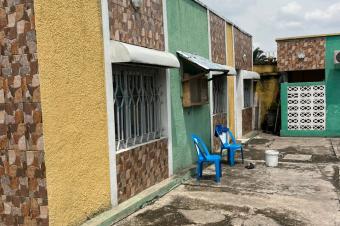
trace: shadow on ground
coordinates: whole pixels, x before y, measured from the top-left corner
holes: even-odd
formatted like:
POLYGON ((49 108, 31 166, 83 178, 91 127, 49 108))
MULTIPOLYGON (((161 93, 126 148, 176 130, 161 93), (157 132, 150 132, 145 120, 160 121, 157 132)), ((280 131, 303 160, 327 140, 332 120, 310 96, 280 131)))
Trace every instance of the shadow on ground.
POLYGON ((120 222, 116 225, 208 225, 245 225, 320 225, 324 226, 331 225, 340 225, 339 190, 339 163, 334 151, 334 147, 328 139, 320 138, 282 138, 261 134, 260 136, 250 141, 246 149, 246 159, 256 164, 256 168, 252 170, 245 169, 243 164, 237 164, 234 168, 223 164, 223 176, 220 184, 214 183, 214 166, 209 166, 204 171, 204 177, 199 181, 193 178, 157 201, 120 222), (263 164, 264 152, 267 148, 281 151, 281 161, 278 168, 268 168, 263 164), (306 161, 283 160, 287 154, 293 155, 308 155, 312 157, 306 161))

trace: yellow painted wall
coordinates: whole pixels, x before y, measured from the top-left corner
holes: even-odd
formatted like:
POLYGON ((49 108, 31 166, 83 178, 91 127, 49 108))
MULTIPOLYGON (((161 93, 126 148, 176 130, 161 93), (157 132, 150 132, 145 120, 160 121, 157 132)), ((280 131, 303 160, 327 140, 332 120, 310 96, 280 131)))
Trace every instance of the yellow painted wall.
POLYGON ((276 108, 278 104, 277 102, 277 98, 279 94, 279 77, 277 76, 269 76, 264 78, 259 82, 258 82, 256 87, 256 91, 258 94, 260 101, 260 107, 261 105, 260 114, 260 121, 261 125, 264 121, 266 115, 271 108, 277 109, 276 108))
POLYGON ((102 32, 100 1, 77 0, 55 1, 35 0, 35 5, 41 89, 44 131, 46 170, 47 174, 48 203, 50 218, 50 225, 74 225, 85 221, 87 217, 110 207, 110 188, 107 129, 106 99, 105 94, 103 41, 102 32))
POLYGON ((270 74, 271 75, 278 74, 277 66, 275 65, 254 65, 253 70, 254 71, 262 75, 270 74))
MULTIPOLYGON (((228 76, 228 107, 229 127, 234 135, 236 134, 235 125, 235 76, 228 76)), ((227 23, 226 27, 226 31, 227 37, 226 35, 227 49, 227 65, 230 66, 234 67, 235 63, 234 56, 233 38, 233 34, 232 25, 231 25, 227 23)))
POLYGON ((235 66, 234 51, 234 41, 233 29, 232 25, 227 23, 226 28, 227 32, 226 30, 227 36, 226 35, 227 41, 227 65, 230 66, 234 67, 235 66))
POLYGON ((277 101, 279 93, 279 80, 280 76, 277 72, 277 66, 275 65, 256 65, 253 70, 258 73, 261 74, 261 79, 257 84, 256 89, 260 102, 261 109, 260 110, 260 121, 261 125, 264 121, 266 115, 271 108, 272 108, 276 109, 278 104, 277 101))

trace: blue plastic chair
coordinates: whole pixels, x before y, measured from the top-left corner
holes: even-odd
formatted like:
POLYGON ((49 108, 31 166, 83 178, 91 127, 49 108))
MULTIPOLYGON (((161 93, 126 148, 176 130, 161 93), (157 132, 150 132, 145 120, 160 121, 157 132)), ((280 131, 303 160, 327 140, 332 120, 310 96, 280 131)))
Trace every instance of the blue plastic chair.
POLYGON ((216 170, 215 176, 216 182, 219 183, 220 181, 220 177, 222 177, 221 162, 221 156, 219 155, 214 155, 210 154, 207 148, 207 147, 200 137, 196 136, 197 135, 192 135, 192 140, 193 140, 198 157, 197 164, 197 177, 198 181, 202 176, 203 166, 204 163, 214 163, 215 165, 215 172, 216 170))
POLYGON ((221 143, 221 157, 224 149, 228 151, 228 163, 230 166, 234 166, 235 164, 235 155, 236 151, 241 151, 242 160, 242 164, 244 164, 244 158, 243 147, 242 145, 237 143, 232 133, 229 128, 223 127, 223 125, 217 125, 215 128, 215 136, 218 137, 221 143), (232 140, 232 143, 229 143, 228 135, 225 143, 223 141, 221 135, 222 137, 222 133, 227 133, 232 140))

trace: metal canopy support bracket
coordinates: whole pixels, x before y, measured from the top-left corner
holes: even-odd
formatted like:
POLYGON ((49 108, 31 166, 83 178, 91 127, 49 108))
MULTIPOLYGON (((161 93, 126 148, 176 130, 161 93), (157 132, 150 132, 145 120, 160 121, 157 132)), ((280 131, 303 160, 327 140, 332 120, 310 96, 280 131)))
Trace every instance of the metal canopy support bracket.
POLYGON ((209 82, 213 81, 222 77, 227 77, 228 76, 228 72, 230 71, 228 71, 225 73, 214 75, 212 75, 212 77, 208 79, 208 83, 209 82))

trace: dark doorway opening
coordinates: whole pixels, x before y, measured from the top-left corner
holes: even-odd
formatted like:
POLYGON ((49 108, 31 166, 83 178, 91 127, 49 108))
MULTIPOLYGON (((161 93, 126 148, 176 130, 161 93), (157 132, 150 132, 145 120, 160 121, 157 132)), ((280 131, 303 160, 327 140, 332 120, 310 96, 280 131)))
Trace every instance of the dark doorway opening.
POLYGON ((325 70, 303 70, 301 71, 292 71, 288 72, 288 82, 290 83, 309 82, 318 82, 325 81, 325 70))

